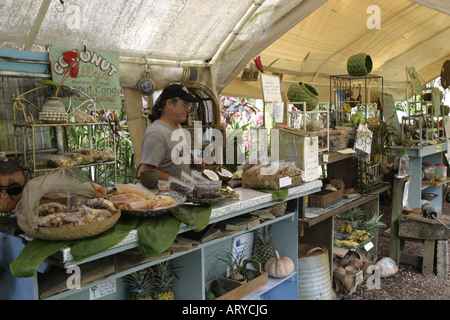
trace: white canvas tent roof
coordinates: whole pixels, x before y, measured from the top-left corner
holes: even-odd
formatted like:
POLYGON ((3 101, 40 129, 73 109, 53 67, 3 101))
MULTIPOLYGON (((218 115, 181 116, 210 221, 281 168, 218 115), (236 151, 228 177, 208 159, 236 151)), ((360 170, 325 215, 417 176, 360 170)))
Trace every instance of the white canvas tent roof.
MULTIPOLYGON (((220 94, 262 98, 259 82, 245 82, 240 80, 240 71, 250 64, 255 56, 260 55, 265 66, 278 59, 268 71, 283 72, 283 89, 294 81, 308 82, 319 87, 329 85, 329 75, 346 74, 346 61, 349 56, 361 52, 369 54, 373 61, 373 73, 383 77, 385 86, 400 98, 405 95, 408 82, 405 67, 415 67, 423 84, 439 76, 442 65, 449 58, 450 46, 450 0, 232 0, 117 0, 113 1, 95 0, 65 0, 63 6, 59 0, 25 1, 3 0, 0 4, 0 47, 40 51, 45 51, 48 44, 86 46, 92 48, 116 50, 121 54, 121 81, 124 86, 133 86, 142 75, 143 56, 150 65, 168 66, 177 69, 187 66, 198 67, 201 71, 200 82, 220 94), (380 9, 381 29, 369 29, 366 23, 370 15, 366 9, 374 4, 380 9)), ((155 77, 171 81, 178 80, 179 72, 169 72, 158 74, 155 70, 155 77)))

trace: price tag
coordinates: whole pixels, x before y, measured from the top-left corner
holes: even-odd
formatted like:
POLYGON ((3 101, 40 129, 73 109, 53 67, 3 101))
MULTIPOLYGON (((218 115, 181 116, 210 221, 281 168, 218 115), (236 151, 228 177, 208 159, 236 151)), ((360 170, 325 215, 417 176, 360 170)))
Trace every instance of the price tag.
POLYGON ((93 286, 89 288, 89 294, 90 300, 94 300, 108 295, 116 292, 116 280, 113 280, 106 282, 93 286))
POLYGON ((436 145, 435 148, 435 152, 440 152, 441 150, 441 146, 440 145, 436 145))
POLYGON ((368 243, 364 245, 364 249, 367 251, 368 251, 374 247, 374 245, 370 240, 368 243))
POLYGON ((285 177, 283 177, 279 179, 279 186, 280 188, 291 185, 292 184, 292 180, 291 177, 287 176, 285 177))
POLYGON ((330 154, 323 154, 323 158, 322 161, 324 162, 328 162, 329 160, 328 161, 329 155, 330 154))

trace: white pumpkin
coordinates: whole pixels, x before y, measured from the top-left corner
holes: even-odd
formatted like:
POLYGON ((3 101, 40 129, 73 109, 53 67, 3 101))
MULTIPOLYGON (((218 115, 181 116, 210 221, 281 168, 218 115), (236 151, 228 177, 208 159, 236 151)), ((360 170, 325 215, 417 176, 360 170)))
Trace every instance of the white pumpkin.
POLYGON ((281 258, 277 250, 275 250, 275 257, 271 258, 266 261, 264 270, 268 273, 268 275, 274 278, 283 278, 291 274, 294 270, 295 266, 292 260, 289 257, 283 256, 281 258))

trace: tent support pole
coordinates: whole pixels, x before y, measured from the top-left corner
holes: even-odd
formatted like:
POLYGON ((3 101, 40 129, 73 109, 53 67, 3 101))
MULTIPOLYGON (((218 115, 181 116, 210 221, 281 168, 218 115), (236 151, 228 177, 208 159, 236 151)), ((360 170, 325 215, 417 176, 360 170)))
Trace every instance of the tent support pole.
POLYGON ((43 21, 48 10, 51 0, 43 0, 35 20, 34 21, 33 25, 25 41, 24 48, 24 50, 30 51, 36 39, 38 33, 41 27, 43 21))
POLYGON ((245 25, 248 21, 258 9, 264 2, 264 0, 254 0, 249 8, 236 25, 234 29, 230 33, 226 39, 221 45, 209 63, 213 66, 221 57, 231 45, 232 43, 242 30, 245 25))

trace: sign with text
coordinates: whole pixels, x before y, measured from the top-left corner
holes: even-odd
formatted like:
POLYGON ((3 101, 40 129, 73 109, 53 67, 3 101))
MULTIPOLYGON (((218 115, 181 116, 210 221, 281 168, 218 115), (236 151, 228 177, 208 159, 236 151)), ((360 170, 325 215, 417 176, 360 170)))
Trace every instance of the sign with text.
MULTIPOLYGON (((59 84, 63 78, 67 65, 62 57, 62 53, 66 51, 77 51, 80 65, 78 75, 76 78, 67 77, 63 85, 74 88, 80 91, 91 98, 101 102, 106 109, 121 109, 119 74, 119 53, 115 51, 94 49, 81 50, 76 48, 63 46, 51 45, 50 56, 52 78, 55 83, 59 84)), ((82 101, 89 99, 81 95, 81 97, 72 97, 73 101, 79 100, 82 101)), ((61 99, 64 103, 68 103, 68 99, 61 99)), ((82 103, 75 103, 76 106, 82 103)))

